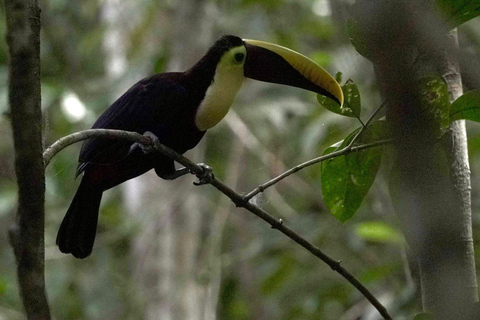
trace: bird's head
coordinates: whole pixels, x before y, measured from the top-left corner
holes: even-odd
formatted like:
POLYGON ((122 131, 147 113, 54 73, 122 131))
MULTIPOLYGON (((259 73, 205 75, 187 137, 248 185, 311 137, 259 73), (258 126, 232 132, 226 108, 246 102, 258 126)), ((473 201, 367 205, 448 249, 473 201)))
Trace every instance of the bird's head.
POLYGON ((290 49, 271 43, 262 41, 243 39, 236 36, 228 35, 220 38, 194 68, 197 69, 210 70, 212 82, 207 91, 204 99, 198 110, 196 117, 196 124, 200 129, 205 130, 213 126, 225 116, 235 96, 243 81, 244 77, 266 82, 281 84, 304 89, 323 95, 342 105, 344 99, 342 89, 335 79, 323 68, 307 57, 290 49))

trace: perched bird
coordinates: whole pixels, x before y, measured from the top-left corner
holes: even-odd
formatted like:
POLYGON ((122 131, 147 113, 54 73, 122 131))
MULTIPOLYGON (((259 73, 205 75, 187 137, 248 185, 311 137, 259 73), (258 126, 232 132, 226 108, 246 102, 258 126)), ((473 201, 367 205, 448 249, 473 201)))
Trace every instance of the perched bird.
MULTIPOLYGON (((294 51, 271 43, 252 40, 243 40, 237 36, 228 35, 220 38, 196 64, 185 72, 173 72, 158 74, 143 79, 135 84, 106 110, 94 124, 92 128, 118 129, 137 132, 142 134, 148 131, 154 134, 161 143, 182 154, 197 145, 204 135, 206 130, 216 125, 227 113, 245 77, 257 80, 303 88, 326 96, 342 104, 344 94, 335 79, 313 61, 294 51)), ((173 161, 161 155, 144 153, 140 148, 131 148, 131 143, 118 140, 90 139, 83 144, 80 152, 77 176, 83 173, 82 180, 60 227, 56 241, 61 252, 70 253, 77 258, 86 258, 92 251, 96 233, 100 202, 104 191, 153 169, 160 178, 173 179, 184 173, 176 171, 173 161)))

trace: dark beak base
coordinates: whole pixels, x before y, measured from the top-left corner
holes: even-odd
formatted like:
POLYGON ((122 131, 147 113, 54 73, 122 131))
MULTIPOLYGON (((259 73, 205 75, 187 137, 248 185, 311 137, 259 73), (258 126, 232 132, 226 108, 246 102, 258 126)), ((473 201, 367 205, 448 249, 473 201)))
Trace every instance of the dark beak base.
POLYGON ((339 99, 325 89, 312 82, 305 77, 282 57, 278 54, 265 48, 245 43, 247 51, 247 55, 244 67, 244 73, 245 77, 261 81, 286 85, 300 88, 318 93, 327 97, 335 101, 340 104, 339 99))

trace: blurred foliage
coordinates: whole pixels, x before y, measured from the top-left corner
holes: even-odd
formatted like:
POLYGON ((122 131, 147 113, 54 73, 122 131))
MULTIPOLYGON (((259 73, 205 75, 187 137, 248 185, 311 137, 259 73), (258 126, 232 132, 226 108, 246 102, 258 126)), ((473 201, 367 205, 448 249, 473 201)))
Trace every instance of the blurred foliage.
MULTIPOLYGON (((76 1, 40 1, 42 9, 42 93, 46 145, 67 134, 90 127, 95 119, 118 95, 139 79, 152 73, 165 71, 172 56, 173 35, 177 7, 174 1, 130 0, 118 2, 119 26, 127 68, 117 77, 108 76, 106 64, 108 59, 104 1, 94 0, 76 1), (67 93, 74 93, 87 109, 83 119, 73 121, 61 106, 67 93)), ((254 216, 241 210, 231 209, 223 231, 221 243, 221 281, 217 315, 219 319, 354 319, 355 310, 373 313, 357 291, 329 268, 254 216)), ((132 261, 133 239, 143 234, 123 204, 120 187, 108 192, 104 197, 94 253, 88 259, 78 260, 60 253, 54 243, 58 227, 74 194, 78 182, 74 180, 79 144, 58 154, 47 169, 46 271, 48 293, 53 314, 58 319, 147 319, 146 305, 157 296, 146 288, 131 271, 136 261, 132 261)), ((395 319, 409 319, 420 310, 415 301, 415 289, 405 259, 405 246, 398 231, 400 223, 393 214, 385 182, 380 178, 367 188, 355 216, 344 225, 329 214, 321 196, 320 165, 315 165, 289 178, 259 197, 260 205, 333 257, 364 282, 370 290, 384 301, 395 319)), ((224 121, 207 134, 205 163, 213 167, 216 175, 224 180, 234 165, 243 166, 239 176, 239 192, 246 192, 288 168, 322 154, 327 147, 342 140, 358 126, 358 119, 338 116, 319 106, 313 94, 300 90, 250 81, 239 94, 234 109, 247 131, 236 130, 224 121), (236 144, 243 149, 238 158, 226 156, 234 153, 236 144)), ((229 33, 248 38, 271 41, 304 53, 325 66, 333 74, 340 70, 346 79, 354 79, 362 96, 362 113, 367 116, 380 102, 371 65, 355 51, 331 14, 341 9, 341 1, 328 2, 324 0, 207 0, 215 15, 213 38, 229 33)), ((14 258, 8 242, 8 228, 14 218, 16 196, 11 135, 7 110, 7 64, 3 0, 0 6, 0 133, 4 139, 0 139, 0 319, 22 319, 22 309, 17 290, 14 258)), ((473 123, 469 127, 469 146, 472 174, 475 247, 480 247, 480 183, 480 127, 473 123)), ((477 18, 462 26, 459 33, 469 38, 471 50, 480 53, 480 22, 477 18)), ((223 197, 205 186, 202 210, 216 212, 223 197)), ((480 250, 476 250, 476 262, 480 265, 480 250)))
POLYGON ((414 316, 413 320, 435 320, 435 316, 431 314, 427 313, 419 313, 414 316))
POLYGON ((437 0, 435 1, 439 8, 445 15, 452 24, 452 27, 455 27, 472 19, 480 15, 480 4, 475 0, 437 0))
POLYGON ((355 18, 350 18, 347 22, 347 32, 351 43, 354 47, 357 52, 366 58, 372 60, 372 54, 367 44, 367 40, 365 32, 363 28, 359 22, 355 18))
POLYGON ((404 240, 402 235, 400 231, 393 227, 388 225, 381 221, 372 221, 363 223, 357 225, 356 229, 356 233, 361 237, 367 240, 382 243, 389 243, 387 242, 396 243, 400 243, 404 240))

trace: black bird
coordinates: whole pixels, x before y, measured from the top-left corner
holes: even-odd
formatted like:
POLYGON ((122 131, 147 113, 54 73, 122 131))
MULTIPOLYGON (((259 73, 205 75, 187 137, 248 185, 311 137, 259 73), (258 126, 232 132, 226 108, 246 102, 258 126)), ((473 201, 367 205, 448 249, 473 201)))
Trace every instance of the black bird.
MULTIPOLYGON (((158 74, 142 79, 134 85, 107 109, 94 124, 92 128, 118 129, 137 132, 142 134, 148 131, 157 136, 160 142, 182 154, 197 145, 207 130, 217 124, 227 113, 245 77, 258 80, 298 87, 324 95, 342 104, 344 94, 335 79, 313 61, 294 51, 271 43, 252 40, 244 40, 235 36, 227 35, 216 41, 201 60, 185 72, 174 72, 158 74)), ((96 233, 100 202, 104 191, 146 172, 153 168, 158 176, 164 179, 173 179, 181 175, 175 169, 173 161, 166 157, 145 153, 139 148, 132 148, 128 142, 99 139, 89 139, 83 145, 80 153, 77 176, 83 173, 82 180, 60 227, 56 241, 61 252, 73 254, 77 258, 86 258, 92 251, 96 233)))

